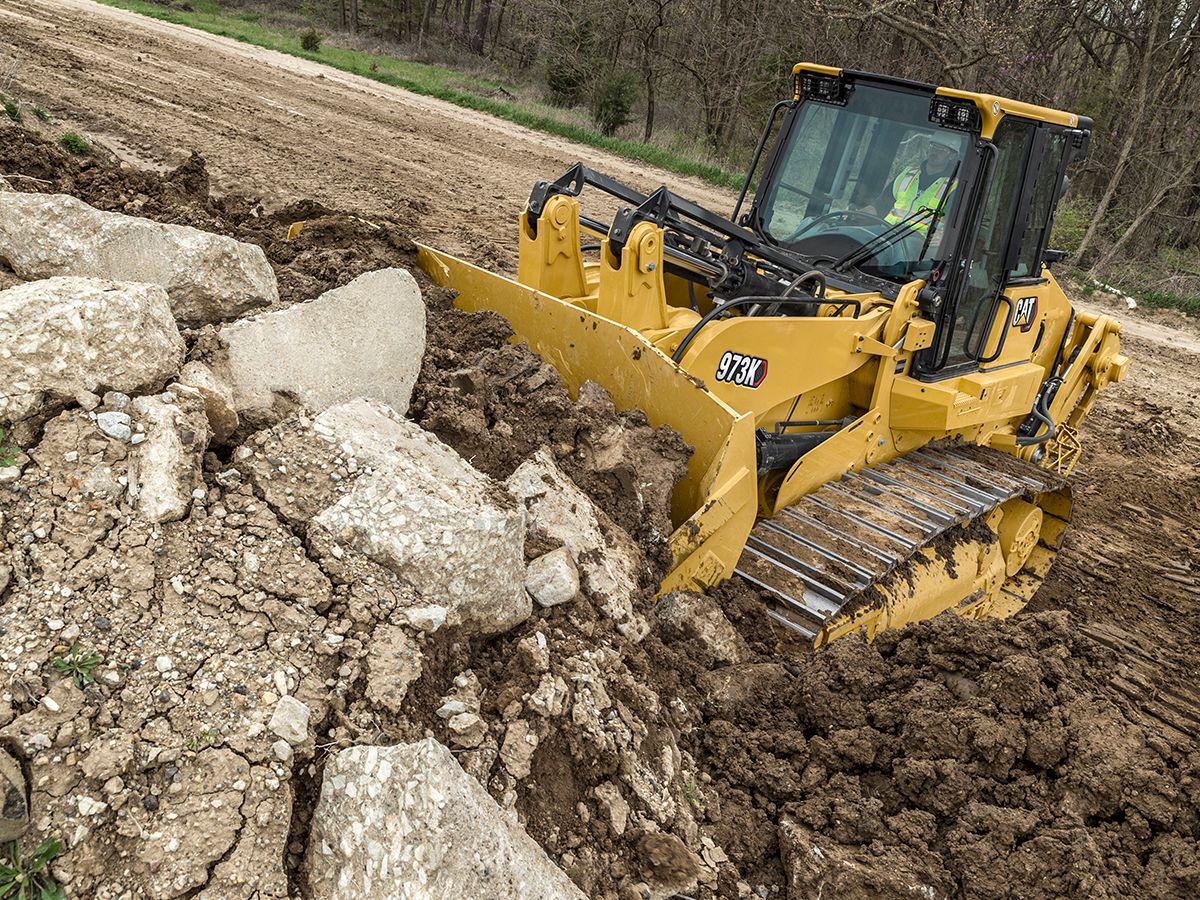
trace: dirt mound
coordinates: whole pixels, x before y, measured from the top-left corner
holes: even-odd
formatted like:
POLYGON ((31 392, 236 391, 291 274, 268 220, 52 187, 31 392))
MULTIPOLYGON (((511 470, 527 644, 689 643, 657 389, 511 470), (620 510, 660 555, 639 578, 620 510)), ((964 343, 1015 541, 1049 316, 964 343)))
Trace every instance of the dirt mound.
POLYGON ((143 217, 164 223, 186 225, 262 246, 279 282, 280 306, 312 298, 329 289, 343 285, 364 272, 391 266, 414 266, 415 251, 400 222, 383 217, 364 218, 324 207, 311 201, 293 203, 268 212, 258 199, 235 195, 212 197, 204 158, 194 153, 177 168, 163 175, 99 158, 77 158, 34 132, 9 127, 0 143, 0 171, 28 176, 13 183, 16 190, 71 194, 99 209, 143 217), (304 223, 298 235, 288 240, 289 228, 296 223, 304 223))

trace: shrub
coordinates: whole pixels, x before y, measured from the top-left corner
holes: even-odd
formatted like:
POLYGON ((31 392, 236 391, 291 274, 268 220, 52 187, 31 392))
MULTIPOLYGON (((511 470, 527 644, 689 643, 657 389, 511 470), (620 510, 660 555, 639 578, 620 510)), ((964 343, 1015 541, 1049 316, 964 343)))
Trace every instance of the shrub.
POLYGON ((637 93, 637 82, 630 72, 614 72, 599 81, 594 87, 592 97, 592 119, 604 135, 611 136, 631 120, 630 112, 637 93))
POLYGON ((301 35, 300 40, 301 48, 307 52, 316 53, 320 51, 322 40, 322 36, 313 28, 311 27, 301 35))
POLYGON ((80 156, 90 154, 91 148, 83 138, 78 133, 72 132, 68 132, 59 137, 59 144, 68 152, 73 155, 80 156))
POLYGON ((588 74, 586 67, 565 56, 556 56, 547 63, 546 82, 549 92, 548 100, 553 105, 566 108, 578 105, 582 102, 588 74))

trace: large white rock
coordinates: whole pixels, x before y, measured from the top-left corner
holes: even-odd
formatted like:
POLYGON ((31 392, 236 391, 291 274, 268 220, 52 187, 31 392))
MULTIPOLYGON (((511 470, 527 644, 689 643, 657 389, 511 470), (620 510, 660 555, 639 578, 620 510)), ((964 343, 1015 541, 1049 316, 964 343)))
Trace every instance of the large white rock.
POLYGON ((333 754, 326 765, 319 800, 313 818, 306 863, 313 896, 360 900, 388 897, 406 900, 452 898, 459 900, 573 900, 586 897, 520 826, 507 816, 474 778, 465 773, 448 749, 431 738, 417 743, 387 747, 357 746, 333 754))
POLYGON ((177 372, 185 352, 165 291, 156 285, 120 283, 86 278, 61 277, 19 285, 0 292, 0 421, 15 422, 35 414, 44 406, 72 399, 82 393, 114 390, 130 393, 156 388, 177 372))
POLYGON ((507 488, 526 508, 531 533, 563 545, 570 553, 576 564, 585 590, 607 615, 620 623, 632 617, 632 601, 637 589, 637 549, 627 534, 613 525, 582 491, 561 471, 550 453, 544 448, 516 469, 506 481, 507 488))
POLYGON ((83 276, 159 285, 167 291, 175 317, 184 324, 195 325, 228 319, 279 300, 275 276, 262 248, 182 225, 166 225, 117 213, 100 211, 69 195, 6 192, 0 193, 0 256, 21 278, 38 279, 59 276, 83 276))
POLYGON ((347 495, 315 516, 311 526, 326 531, 330 540, 347 545, 400 574, 428 601, 448 608, 447 621, 486 633, 505 631, 528 617, 533 607, 524 587, 525 512, 499 484, 478 471, 437 438, 382 405, 359 399, 331 408, 316 418, 313 431, 374 470, 358 477, 347 495))
POLYGON ((354 397, 370 397, 381 401, 402 414, 406 414, 425 348, 425 306, 414 278, 404 269, 389 268, 363 274, 343 287, 326 292, 317 299, 227 325, 219 332, 227 353, 228 372, 238 413, 258 421, 273 419, 277 393, 316 412, 354 397))

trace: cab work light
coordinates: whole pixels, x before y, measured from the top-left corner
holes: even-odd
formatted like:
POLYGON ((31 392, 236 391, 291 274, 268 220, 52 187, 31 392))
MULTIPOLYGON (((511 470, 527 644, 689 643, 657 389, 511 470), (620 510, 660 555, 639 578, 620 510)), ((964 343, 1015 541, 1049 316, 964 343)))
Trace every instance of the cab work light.
POLYGON ((954 100, 942 97, 935 97, 931 103, 929 117, 930 121, 943 127, 964 131, 978 131, 980 124, 979 112, 974 102, 967 100, 954 100))
POLYGON ((800 91, 802 99, 837 105, 845 105, 847 101, 848 89, 846 84, 837 76, 805 72, 800 75, 800 91))

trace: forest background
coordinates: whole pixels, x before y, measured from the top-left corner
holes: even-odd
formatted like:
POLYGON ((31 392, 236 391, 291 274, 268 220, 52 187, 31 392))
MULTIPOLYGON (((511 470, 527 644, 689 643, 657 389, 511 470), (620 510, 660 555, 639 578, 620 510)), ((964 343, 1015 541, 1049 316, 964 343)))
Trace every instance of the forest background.
MULTIPOLYGON (((773 104, 790 92, 790 66, 808 60, 1007 96, 1090 116, 1096 121, 1089 159, 1072 174, 1072 186, 1058 213, 1052 245, 1069 253, 1069 269, 1089 291, 1102 283, 1130 292, 1142 303, 1200 312, 1200 0, 960 0, 951 4, 937 0, 809 0, 605 0, 159 0, 105 0, 116 5, 315 59, 715 182, 737 186, 773 104)), ((530 171, 530 183, 562 174, 530 171)))

